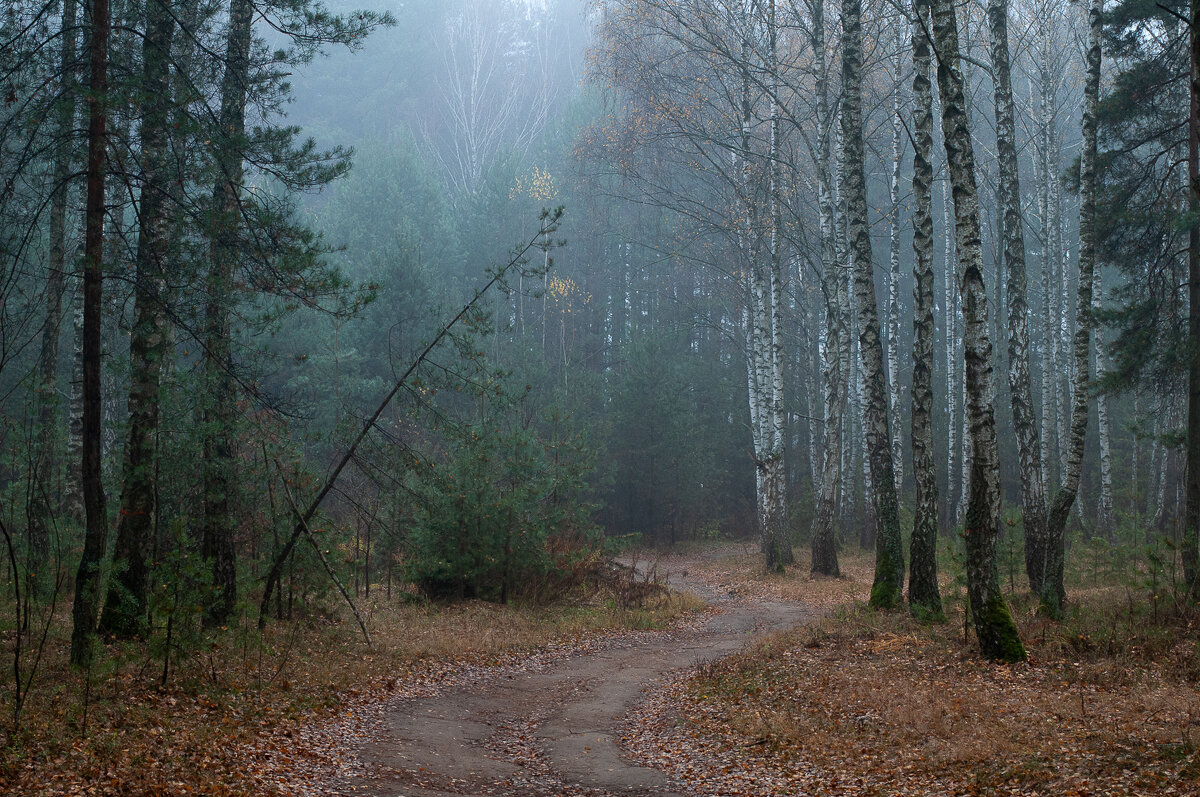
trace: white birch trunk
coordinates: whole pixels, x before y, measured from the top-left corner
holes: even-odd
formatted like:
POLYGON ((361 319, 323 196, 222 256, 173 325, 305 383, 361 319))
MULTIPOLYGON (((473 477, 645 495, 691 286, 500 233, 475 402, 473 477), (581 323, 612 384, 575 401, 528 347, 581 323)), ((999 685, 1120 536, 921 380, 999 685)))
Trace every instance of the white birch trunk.
POLYGON ((892 120, 892 163, 889 196, 891 207, 889 218, 889 276, 888 289, 887 338, 886 342, 889 384, 888 402, 892 435, 891 443, 897 493, 901 494, 903 486, 903 456, 902 425, 899 418, 900 372, 899 361, 900 333, 900 300, 899 295, 900 261, 899 220, 900 206, 900 175, 903 150, 903 128, 901 94, 901 63, 903 28, 897 25, 896 48, 893 66, 896 83, 893 95, 892 120))
MULTIPOLYGON (((1100 451, 1100 490, 1097 516, 1100 529, 1111 542, 1113 538, 1113 502, 1111 432, 1108 397, 1106 393, 1100 392, 1097 396, 1097 422, 1100 451)), ((1109 370, 1106 347, 1102 335, 1097 333, 1095 339, 1096 372, 1098 377, 1109 370)), ((1093 307, 1097 310, 1101 309, 1103 292, 1101 270, 1097 269, 1095 273, 1093 307)))

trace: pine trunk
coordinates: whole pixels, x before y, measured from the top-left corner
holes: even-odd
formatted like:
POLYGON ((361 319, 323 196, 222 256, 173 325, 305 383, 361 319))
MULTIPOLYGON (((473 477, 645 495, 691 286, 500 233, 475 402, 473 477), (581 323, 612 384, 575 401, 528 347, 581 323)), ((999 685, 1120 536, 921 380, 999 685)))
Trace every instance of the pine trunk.
POLYGON ((1188 153, 1189 211, 1192 221, 1189 227, 1188 264, 1189 286, 1188 335, 1191 352, 1187 414, 1186 489, 1183 538, 1181 549, 1186 583, 1194 600, 1200 598, 1200 224, 1196 220, 1200 210, 1200 0, 1192 0, 1191 4, 1189 143, 1188 153))
POLYGON ((220 122, 224 140, 219 144, 218 167, 221 173, 213 190, 213 228, 211 232, 211 256, 206 313, 206 370, 210 394, 204 417, 204 517, 201 553, 211 564, 214 589, 205 610, 205 622, 210 625, 221 625, 232 615, 236 600, 236 563, 233 541, 232 497, 235 461, 233 457, 236 391, 232 374, 231 307, 233 299, 232 277, 237 256, 238 204, 244 172, 239 142, 245 131, 245 106, 249 75, 249 58, 253 4, 248 0, 232 0, 223 80, 220 122))
POLYGON ((966 542, 968 591, 974 624, 982 656, 1013 662, 1025 658, 1025 652, 1000 588, 996 557, 1000 518, 999 468, 994 413, 990 402, 993 391, 992 348, 988 333, 988 311, 984 282, 973 146, 969 129, 959 62, 959 45, 955 6, 952 0, 935 0, 933 7, 933 32, 938 53, 937 72, 942 105, 942 128, 954 198, 954 212, 959 284, 964 322, 964 348, 967 401, 965 411, 971 441, 970 484, 964 532, 966 542))

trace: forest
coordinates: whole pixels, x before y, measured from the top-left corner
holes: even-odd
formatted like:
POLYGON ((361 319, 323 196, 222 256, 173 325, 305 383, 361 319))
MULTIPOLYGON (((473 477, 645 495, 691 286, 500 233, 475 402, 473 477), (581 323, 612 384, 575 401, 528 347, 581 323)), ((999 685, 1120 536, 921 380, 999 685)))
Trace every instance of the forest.
POLYGON ((0 793, 39 794, 1200 794, 1200 1, 1160 0, 7 0, 0 25, 0 793))

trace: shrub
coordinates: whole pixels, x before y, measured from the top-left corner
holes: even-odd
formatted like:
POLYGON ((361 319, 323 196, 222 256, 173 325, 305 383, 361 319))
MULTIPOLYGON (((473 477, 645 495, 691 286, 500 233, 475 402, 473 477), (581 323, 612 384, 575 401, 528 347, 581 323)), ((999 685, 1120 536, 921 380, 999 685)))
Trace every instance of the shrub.
POLYGON ((506 427, 491 417, 459 431, 447 444, 442 459, 428 465, 416 490, 420 500, 408 539, 405 563, 407 577, 427 596, 438 598, 475 598, 506 603, 512 597, 545 599, 563 591, 574 573, 587 572, 577 565, 595 556, 603 543, 589 517, 592 507, 581 500, 588 461, 582 445, 575 438, 544 440, 531 428, 514 422, 506 427))

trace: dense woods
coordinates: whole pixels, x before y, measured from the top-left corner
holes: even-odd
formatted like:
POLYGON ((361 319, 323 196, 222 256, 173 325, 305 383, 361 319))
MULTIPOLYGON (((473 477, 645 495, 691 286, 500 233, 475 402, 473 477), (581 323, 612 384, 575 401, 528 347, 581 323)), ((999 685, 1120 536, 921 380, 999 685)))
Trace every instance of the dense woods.
POLYGON ((1049 623, 1069 614, 1071 561, 1121 551, 1133 586, 1182 608, 1200 596, 1200 4, 1171 0, 910 0, 416 0, 402 4, 348 0, 13 0, 0 11, 0 517, 5 562, 0 627, 8 654, 6 744, 20 746, 23 707, 40 688, 57 644, 89 681, 117 645, 135 645, 166 685, 174 668, 268 624, 299 624, 345 603, 372 644, 363 602, 376 597, 548 604, 600 586, 621 546, 752 539, 765 571, 834 579, 848 549, 875 552, 869 606, 944 622, 947 567, 962 572, 965 614, 982 658, 1015 662, 1027 656, 1009 602, 1026 588, 1049 623))

